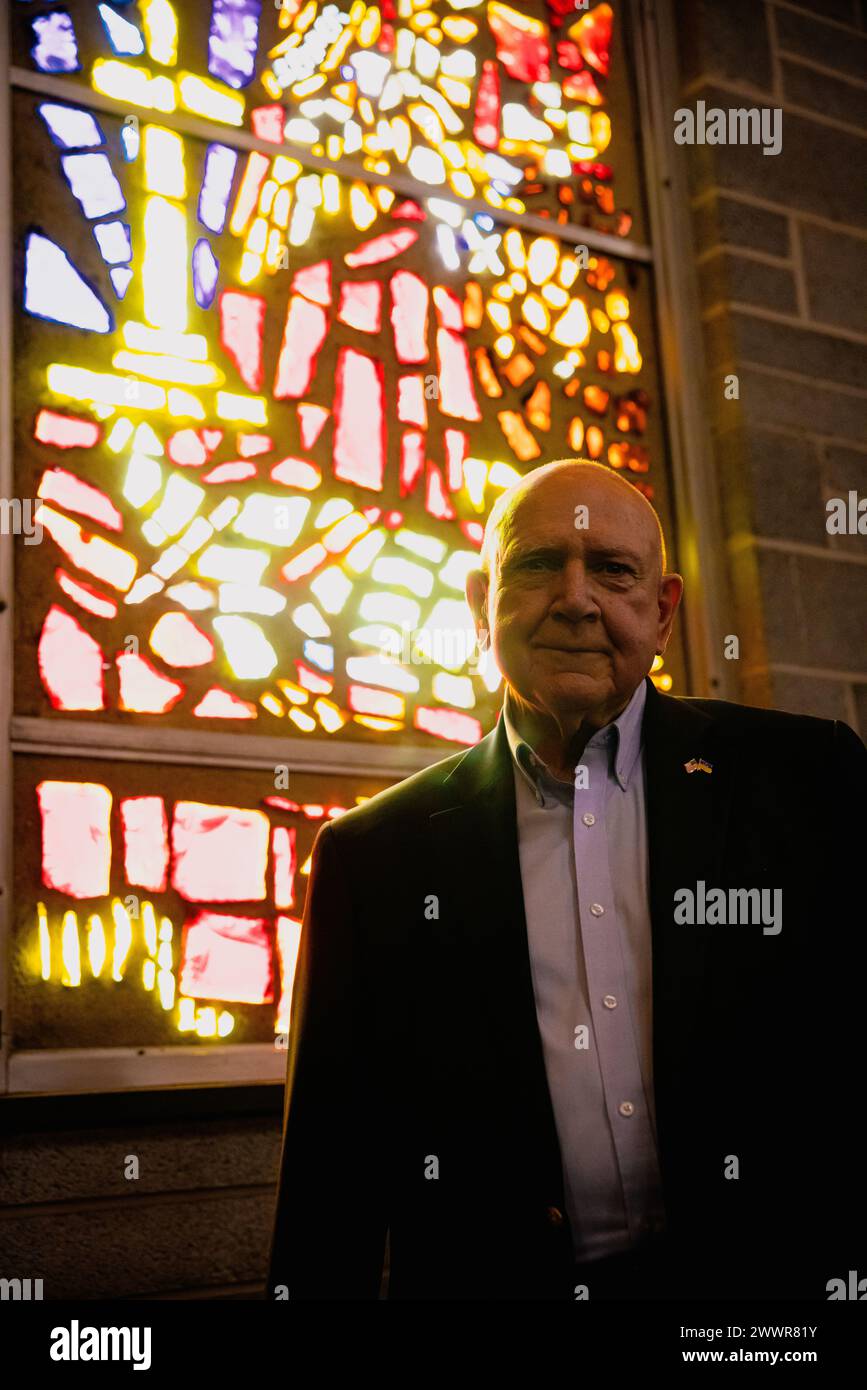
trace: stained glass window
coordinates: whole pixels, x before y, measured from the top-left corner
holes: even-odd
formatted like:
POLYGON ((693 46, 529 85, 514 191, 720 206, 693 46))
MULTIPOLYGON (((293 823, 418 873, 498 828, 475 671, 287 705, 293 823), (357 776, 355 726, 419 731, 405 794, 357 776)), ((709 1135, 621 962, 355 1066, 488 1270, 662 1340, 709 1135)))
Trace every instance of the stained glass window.
POLYGON ((16 454, 18 496, 35 498, 42 543, 17 548, 15 710, 32 735, 44 724, 65 753, 18 780, 19 807, 40 847, 22 845, 17 881, 22 904, 17 1010, 31 1020, 15 1046, 52 1047, 49 1016, 80 1020, 63 1034, 80 1046, 257 1040, 286 1027, 285 1000, 301 910, 312 806, 335 815, 372 790, 353 774, 382 748, 416 748, 418 765, 474 744, 492 727, 503 693, 496 665, 476 651, 464 589, 494 499, 537 462, 580 453, 624 473, 670 519, 652 320, 652 265, 641 198, 625 37, 612 6, 488 0, 353 0, 71 3, 48 14, 23 0, 13 7, 14 90, 16 454), (284 738, 288 766, 309 767, 320 744, 332 747, 304 797, 239 790, 245 774, 219 769, 219 751, 284 738), (97 763, 77 755, 81 721, 105 723, 115 746, 140 750, 143 768, 97 763), (110 988, 142 994, 122 1028, 106 1010, 57 1005, 63 985, 101 1002, 110 988), (141 743, 140 729, 183 731, 189 762, 183 776, 141 743), (205 757, 207 790, 195 796, 186 782, 205 757))

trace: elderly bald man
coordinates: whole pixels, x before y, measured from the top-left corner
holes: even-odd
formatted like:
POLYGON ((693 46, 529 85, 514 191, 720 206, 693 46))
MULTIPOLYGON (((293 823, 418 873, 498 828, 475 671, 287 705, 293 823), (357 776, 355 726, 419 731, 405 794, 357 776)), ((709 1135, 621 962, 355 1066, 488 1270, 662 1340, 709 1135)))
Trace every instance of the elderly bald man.
POLYGON ((857 811, 867 752, 848 725, 705 699, 672 698, 657 692, 647 673, 668 644, 684 584, 667 566, 664 538, 654 509, 622 476, 580 458, 537 467, 499 500, 487 522, 479 569, 468 576, 467 593, 481 647, 491 646, 505 686, 497 727, 473 749, 445 759, 323 827, 316 838, 292 1008, 283 1147, 268 1296, 314 1299, 438 1299, 827 1298, 851 1268, 867 1275, 860 1177, 865 1162, 855 1072, 865 957, 857 878, 864 828, 857 811))

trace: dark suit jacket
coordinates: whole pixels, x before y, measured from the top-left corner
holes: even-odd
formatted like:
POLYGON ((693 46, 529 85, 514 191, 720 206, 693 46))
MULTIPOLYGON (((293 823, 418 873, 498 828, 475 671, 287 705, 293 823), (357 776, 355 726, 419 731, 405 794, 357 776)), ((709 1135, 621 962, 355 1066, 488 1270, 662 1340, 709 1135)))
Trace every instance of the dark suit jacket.
MULTIPOLYGON (((574 1280, 559 1149, 535 1011, 519 863, 512 765, 502 720, 478 745, 424 770, 321 829, 316 841, 292 1005, 283 1153, 267 1296, 285 1284, 291 1299, 376 1299, 389 1232, 391 1299, 572 1299, 574 1280)), ((680 1293, 687 1296, 827 1299, 826 1283, 854 1269, 867 1276, 863 1189, 865 1175, 863 1050, 865 837, 859 797, 864 791, 867 751, 847 724, 713 701, 660 695, 648 678, 644 726, 652 932, 655 1089, 660 1160, 680 1293), (710 887, 782 889, 782 931, 765 936, 760 925, 676 925, 673 894, 701 880, 710 887), (701 756, 713 771, 687 773, 683 764, 701 756), (724 1177, 731 1155, 739 1160, 739 1178, 724 1177)))

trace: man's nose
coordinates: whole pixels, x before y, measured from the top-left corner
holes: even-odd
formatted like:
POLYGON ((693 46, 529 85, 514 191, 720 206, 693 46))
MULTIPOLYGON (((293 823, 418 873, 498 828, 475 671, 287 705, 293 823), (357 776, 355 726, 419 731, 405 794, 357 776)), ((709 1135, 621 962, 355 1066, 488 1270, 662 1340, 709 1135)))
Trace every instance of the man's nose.
POLYGON ((580 557, 569 558, 558 571, 555 582, 555 590, 551 606, 551 610, 573 620, 581 619, 590 615, 598 615, 600 611, 598 604, 593 594, 586 565, 580 557))

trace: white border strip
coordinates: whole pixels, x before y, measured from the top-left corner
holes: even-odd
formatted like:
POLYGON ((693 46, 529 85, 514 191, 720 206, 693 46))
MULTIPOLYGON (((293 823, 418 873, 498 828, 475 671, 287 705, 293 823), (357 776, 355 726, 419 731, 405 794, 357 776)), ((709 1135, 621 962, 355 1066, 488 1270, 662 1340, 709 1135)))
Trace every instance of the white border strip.
POLYGON ((208 1045, 146 1048, 55 1049, 20 1051, 11 1055, 8 1067, 8 1094, 33 1094, 103 1092, 115 1090, 130 1091, 224 1084, 281 1083, 286 1079, 287 1051, 268 1044, 221 1044, 210 1050, 208 1045))

